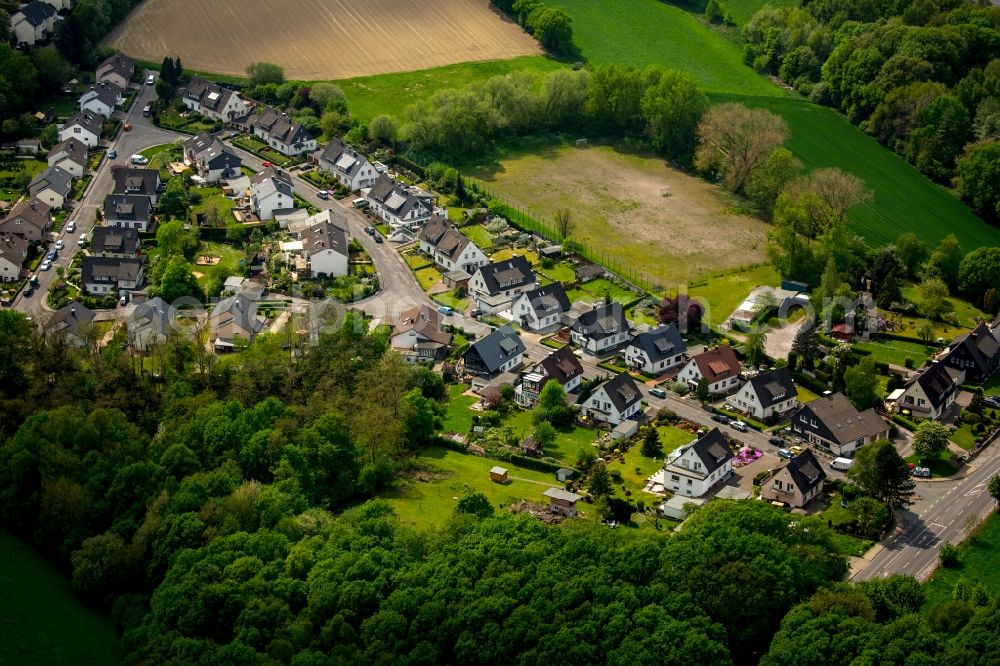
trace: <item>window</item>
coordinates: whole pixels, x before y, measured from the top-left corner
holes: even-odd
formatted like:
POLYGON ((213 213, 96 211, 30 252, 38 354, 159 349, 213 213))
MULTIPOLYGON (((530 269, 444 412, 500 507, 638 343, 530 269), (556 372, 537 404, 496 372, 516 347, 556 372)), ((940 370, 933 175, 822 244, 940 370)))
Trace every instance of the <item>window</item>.
POLYGON ((672 474, 671 476, 671 480, 675 481, 679 481, 679 476, 677 475, 672 474))
POLYGON ((691 479, 687 479, 687 485, 689 486, 693 485, 693 483, 691 479))

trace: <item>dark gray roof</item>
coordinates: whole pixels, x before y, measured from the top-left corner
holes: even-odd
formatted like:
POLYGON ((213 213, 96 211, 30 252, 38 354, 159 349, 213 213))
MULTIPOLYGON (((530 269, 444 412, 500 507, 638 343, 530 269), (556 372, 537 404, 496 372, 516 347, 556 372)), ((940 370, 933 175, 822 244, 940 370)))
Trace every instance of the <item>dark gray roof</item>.
POLYGON ((368 162, 366 157, 337 137, 331 139, 321 155, 321 160, 329 164, 329 169, 353 177, 368 162))
POLYGON ((600 340, 619 333, 627 333, 630 327, 620 302, 614 301, 609 304, 603 304, 581 315, 573 325, 572 330, 594 340, 600 340))
POLYGON ((48 228, 51 222, 51 206, 44 202, 36 198, 23 200, 15 206, 4 220, 4 222, 18 218, 43 231, 48 228))
POLYGON ((203 132, 184 142, 183 149, 186 156, 200 166, 211 170, 220 169, 238 169, 242 164, 240 157, 229 147, 216 137, 203 132))
POLYGON ((516 289, 535 282, 535 276, 528 260, 523 256, 515 256, 509 259, 488 264, 479 268, 478 272, 481 276, 487 292, 492 296, 505 290, 516 289))
POLYGON ((79 125, 99 137, 101 135, 102 125, 104 120, 103 116, 88 110, 75 113, 67 118, 64 127, 69 127, 75 125, 79 125))
POLYGON ((107 75, 108 73, 115 72, 119 74, 127 80, 132 78, 134 71, 134 62, 128 57, 121 53, 117 53, 103 60, 96 70, 96 74, 98 78, 107 75))
POLYGON ((152 196, 157 194, 157 189, 160 183, 158 171, 152 169, 123 167, 113 170, 115 182, 114 194, 141 194, 152 196))
POLYGON ((476 342, 466 351, 466 355, 473 354, 478 356, 486 370, 491 373, 495 372, 505 363, 525 351, 525 346, 519 335, 508 325, 504 325, 476 342))
POLYGON ((133 228, 100 226, 92 230, 91 248, 94 253, 135 253, 140 243, 138 230, 133 228))
POLYGON ((84 256, 81 269, 83 284, 89 284, 103 282, 107 283, 114 282, 136 282, 141 272, 143 262, 137 258, 100 257, 84 256))
POLYGON ((303 244, 303 249, 306 255, 310 255, 330 249, 344 256, 349 256, 348 237, 347 232, 333 222, 330 211, 324 211, 307 219, 307 221, 316 221, 312 225, 300 231, 298 235, 303 244))
POLYGON ((90 92, 95 93, 96 98, 112 108, 115 107, 123 90, 117 85, 109 81, 103 81, 92 85, 84 95, 90 92))
POLYGON ((57 166, 51 166, 39 173, 29 184, 29 193, 33 196, 39 192, 46 189, 51 189, 64 197, 68 197, 72 188, 72 175, 67 171, 57 166))
POLYGON ((111 194, 106 197, 104 203, 104 215, 107 220, 122 220, 140 222, 150 220, 152 208, 151 198, 143 194, 111 194))
POLYGON ((420 207, 427 208, 417 197, 396 183, 387 173, 382 173, 369 192, 368 197, 378 202, 385 208, 393 212, 396 217, 404 218, 414 209, 420 207))
POLYGON ((56 156, 62 155, 61 159, 69 159, 83 167, 86 167, 88 159, 88 150, 86 144, 73 137, 71 137, 63 141, 56 144, 49 150, 48 156, 50 159, 56 156))
POLYGON ((92 323, 95 317, 95 313, 87 308, 80 302, 72 302, 57 310, 49 319, 45 328, 46 335, 71 335, 79 337, 81 333, 81 327, 92 323))
POLYGON ((182 91, 182 96, 198 103, 201 107, 215 111, 225 108, 234 91, 199 77, 192 77, 182 91))
POLYGON ((263 106, 252 116, 249 122, 251 126, 259 128, 271 137, 287 145, 307 142, 312 138, 308 131, 299 123, 291 120, 287 115, 269 106, 263 106))
POLYGON ((554 282, 535 289, 525 294, 535 312, 541 314, 546 314, 556 312, 564 312, 570 309, 570 303, 567 295, 561 283, 554 282))
POLYGON ((632 340, 630 344, 635 346, 644 351, 652 364, 684 353, 687 347, 675 325, 671 324, 660 326, 650 331, 639 333, 632 340))
POLYGON ((798 489, 804 494, 820 483, 827 477, 820 463, 816 458, 811 449, 806 448, 798 455, 784 463, 798 489))
POLYGON ((717 426, 690 445, 697 455, 706 469, 706 474, 709 475, 718 469, 724 466, 727 460, 731 460, 734 456, 729 444, 717 426))
POLYGON ((945 360, 954 367, 962 367, 956 360, 966 358, 975 364, 976 373, 970 373, 970 379, 985 380, 995 371, 1000 363, 1000 342, 986 324, 979 324, 975 329, 955 340, 945 360))
POLYGON ((257 300, 247 293, 240 293, 222 300, 218 302, 212 312, 212 318, 221 317, 218 326, 222 326, 228 323, 231 318, 239 327, 254 334, 259 333, 265 324, 257 316, 257 300))
POLYGON ((56 15, 57 12, 53 6, 39 0, 34 0, 19 8, 19 10, 30 24, 36 27, 43 25, 48 19, 56 15))
POLYGON ((251 187, 256 190, 259 197, 264 197, 273 192, 280 192, 292 197, 292 183, 290 175, 285 171, 273 167, 269 167, 251 177, 251 187))
POLYGON ((761 406, 765 409, 796 395, 797 391, 789 368, 785 366, 768 372, 758 374, 747 382, 757 396, 761 406))
POLYGON ((172 324, 177 312, 176 308, 159 297, 155 297, 137 306, 129 319, 129 328, 136 330, 148 329, 152 331, 159 337, 166 337, 172 329, 172 324))
POLYGON ((829 395, 824 395, 803 406, 793 418, 793 425, 797 428, 815 432, 825 439, 844 445, 854 442, 863 437, 868 438, 885 432, 889 429, 885 422, 874 409, 869 409, 864 412, 859 412, 842 393, 833 393, 829 395), (811 426, 811 419, 816 419, 817 426, 811 426))
POLYGON ((418 236, 418 240, 428 243, 436 247, 438 243, 445 234, 451 227, 450 223, 440 215, 433 214, 421 231, 418 236))
POLYGON ((641 400, 642 396, 641 392, 632 377, 627 372, 623 372, 603 384, 599 387, 604 390, 606 394, 619 413, 625 412, 625 410, 641 400))
POLYGON ((28 242, 20 237, 11 233, 4 233, 0 235, 0 256, 6 259, 16 265, 21 265, 27 256, 28 242))
POLYGON ((536 371, 544 374, 546 378, 557 381, 564 386, 574 378, 583 375, 583 367, 580 361, 575 355, 570 345, 566 345, 553 352, 537 364, 536 371))
POLYGON ((948 398, 958 390, 958 385, 954 378, 948 371, 946 366, 941 363, 933 362, 908 382, 904 388, 908 389, 915 383, 919 385, 936 410, 944 405, 948 398))

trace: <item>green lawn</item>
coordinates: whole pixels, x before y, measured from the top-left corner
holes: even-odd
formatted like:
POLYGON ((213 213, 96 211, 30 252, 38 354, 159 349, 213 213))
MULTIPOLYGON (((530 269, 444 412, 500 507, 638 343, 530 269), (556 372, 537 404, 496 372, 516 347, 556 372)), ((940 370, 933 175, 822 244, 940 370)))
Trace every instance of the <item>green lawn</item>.
POLYGON ((630 2, 595 2, 591 0, 550 0, 549 5, 564 8, 573 20, 573 40, 589 63, 622 63, 640 67, 655 64, 688 72, 701 81, 706 90, 759 95, 783 95, 781 89, 745 65, 739 45, 710 28, 698 18, 677 7, 655 0, 634 0, 630 2))
POLYGON ((967 423, 965 423, 955 430, 950 437, 950 441, 967 451, 970 451, 974 448, 975 436, 972 432, 971 425, 967 423))
POLYGON ((464 63, 409 72, 383 74, 340 80, 335 82, 345 93, 350 114, 362 123, 366 123, 379 114, 387 114, 401 121, 407 108, 417 101, 430 97, 436 91, 447 88, 458 88, 493 77, 518 72, 539 73, 552 71, 564 67, 561 63, 541 56, 525 56, 512 59, 464 63))
MULTIPOLYGON (((221 266, 227 275, 243 275, 239 264, 244 258, 244 252, 230 245, 218 242, 206 241, 202 240, 196 253, 196 258, 203 255, 220 257, 220 262, 215 266, 221 266)), ((197 280, 203 287, 207 279, 208 272, 213 266, 201 266, 195 265, 193 269, 203 275, 197 280)))
POLYGON ((854 348, 859 350, 866 351, 877 361, 903 366, 907 358, 912 359, 914 368, 918 368, 924 364, 935 348, 927 346, 921 343, 914 343, 892 339, 886 339, 877 341, 854 343, 854 348))
POLYGON ((119 640, 110 618, 85 606, 73 592, 63 574, 31 548, 4 530, 0 530, 0 605, 0 662, 12 664, 72 664, 93 665, 121 663, 121 656, 119 640))
POLYGON ((696 438, 696 436, 679 428, 672 426, 661 426, 657 428, 663 450, 665 456, 681 446, 689 443, 696 438))
POLYGON ((806 404, 814 400, 818 399, 818 395, 806 388, 801 386, 797 386, 797 398, 801 404, 806 404))
POLYGON ((212 187, 210 188, 201 188, 197 191, 202 195, 202 200, 196 205, 192 207, 193 211, 201 215, 205 214, 210 210, 215 210, 219 217, 222 224, 224 225, 232 219, 232 210, 234 206, 234 201, 222 194, 220 189, 212 187))
POLYGON ((1000 396, 1000 372, 997 372, 983 385, 984 393, 988 395, 1000 396))
POLYGON ((632 500, 643 499, 648 504, 652 504, 657 498, 642 492, 648 478, 663 465, 663 458, 655 460, 641 455, 641 441, 632 446, 624 455, 624 462, 613 462, 608 465, 608 471, 616 470, 620 471, 625 489, 632 491, 632 500))
POLYGON ((421 287, 426 291, 436 284, 441 281, 441 272, 437 270, 437 268, 432 265, 415 271, 415 275, 421 287))
POLYGON ((553 264, 553 267, 548 269, 540 267, 535 271, 553 281, 566 282, 571 282, 575 280, 575 272, 573 267, 569 262, 564 261, 553 264))
POLYGON ((834 110, 791 98, 752 97, 739 94, 710 94, 714 102, 735 101, 768 109, 782 116, 788 124, 790 135, 786 145, 809 168, 836 166, 853 173, 863 180, 875 195, 873 201, 850 212, 850 226, 874 246, 892 242, 903 232, 913 232, 933 248, 947 234, 955 232, 966 252, 981 246, 1000 246, 1000 228, 987 225, 946 189, 929 181, 911 166, 850 123, 834 110))
MULTIPOLYGON (((977 320, 990 319, 992 318, 970 303, 956 296, 951 296, 948 300, 957 317, 959 325, 964 329, 973 329, 977 324, 977 320)), ((910 302, 919 302, 919 294, 917 286, 912 285, 901 288, 902 296, 910 302)), ((955 327, 950 327, 952 337, 956 334, 955 327)), ((914 323, 922 320, 916 319, 914 323)), ((945 339, 950 341, 950 337, 945 339)))
POLYGON ((410 252, 406 252, 401 255, 403 259, 411 269, 415 270, 425 268, 433 265, 433 262, 426 255, 412 251, 410 252))
POLYGON ((1000 514, 993 513, 983 524, 976 536, 959 547, 959 567, 952 569, 942 567, 937 570, 924 587, 926 598, 924 608, 928 609, 951 600, 955 584, 961 576, 973 583, 982 581, 991 596, 1000 592, 1000 514))
MULTIPOLYGON (((840 506, 841 496, 838 494, 833 494, 830 499, 828 507, 819 514, 819 518, 827 520, 836 528, 852 523, 853 517, 847 508, 840 506)), ((834 532, 834 539, 844 553, 854 556, 861 556, 874 545, 873 541, 868 540, 839 532, 834 532)))
POLYGON ((505 248, 494 253, 489 257, 492 262, 497 262, 517 256, 524 256, 532 266, 536 266, 540 262, 537 253, 531 250, 527 250, 522 248, 505 248))
MULTIPOLYGON (((576 454, 580 448, 588 449, 601 432, 577 426, 573 427, 557 431, 557 437, 555 443, 545 448, 545 455, 556 459, 570 467, 576 459, 576 454)), ((504 421, 503 425, 511 427, 513 431, 521 440, 530 435, 534 427, 531 410, 516 410, 504 421)))
POLYGON ((905 458, 906 462, 921 466, 927 466, 931 471, 932 477, 936 478, 941 477, 948 477, 959 471, 950 464, 950 452, 946 449, 938 458, 930 461, 921 460, 915 453, 905 458))
POLYGON ((771 265, 765 264, 744 270, 707 278, 707 283, 690 287, 688 292, 692 297, 697 298, 705 308, 705 320, 712 325, 718 325, 725 321, 748 295, 753 288, 759 286, 777 286, 781 281, 771 265))
MULTIPOLYGON (((767 4, 773 7, 789 6, 799 4, 794 0, 725 0, 722 4, 731 15, 738 26, 744 26, 754 14, 767 4)), ((700 3, 691 7, 703 13, 705 3, 700 3)))
POLYGON ((443 421, 443 431, 465 434, 471 429, 475 413, 469 408, 479 400, 473 396, 462 395, 470 386, 465 384, 456 384, 449 387, 449 399, 448 408, 443 421))
POLYGON ((401 486, 384 496, 393 506, 401 522, 425 529, 440 528, 452 515, 457 502, 469 489, 484 493, 497 509, 523 499, 547 505, 549 500, 541 494, 550 487, 562 487, 553 474, 519 467, 512 464, 431 446, 416 456, 416 460, 432 472, 439 474, 440 478, 424 482, 413 479, 400 482, 401 486), (500 466, 508 469, 510 481, 507 485, 490 481, 489 471, 492 466, 500 466))
POLYGON ((476 246, 485 251, 493 247, 493 243, 492 236, 488 230, 482 225, 477 224, 475 225, 469 225, 461 228, 461 233, 470 239, 476 246))
POLYGON ((140 154, 150 160, 149 164, 144 168, 155 169, 161 169, 167 166, 170 162, 179 161, 182 157, 182 153, 180 145, 176 143, 168 143, 150 147, 140 152, 140 154))

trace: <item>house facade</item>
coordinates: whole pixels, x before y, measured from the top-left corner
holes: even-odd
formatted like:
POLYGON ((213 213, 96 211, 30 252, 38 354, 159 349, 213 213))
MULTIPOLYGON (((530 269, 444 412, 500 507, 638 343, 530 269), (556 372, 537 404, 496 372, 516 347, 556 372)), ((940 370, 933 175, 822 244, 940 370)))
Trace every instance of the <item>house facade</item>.
POLYGON ((365 196, 372 213, 387 223, 394 231, 400 228, 414 230, 428 222, 432 214, 432 206, 401 185, 396 183, 388 174, 381 174, 365 196))
POLYGON ((95 313, 79 302, 72 302, 54 312, 45 324, 44 333, 47 338, 57 340, 70 347, 77 348, 83 347, 86 343, 86 339, 90 328, 95 318, 95 313))
POLYGON ((983 322, 970 332, 957 338, 952 344, 942 361, 946 366, 965 372, 966 380, 973 383, 982 383, 989 379, 1000 367, 1000 327, 992 329, 983 322))
POLYGON ((785 366, 768 372, 758 374, 747 381, 733 394, 727 398, 727 404, 738 411, 745 413, 758 420, 781 416, 798 408, 797 390, 789 368, 785 366))
POLYGON ((423 228, 418 236, 419 248, 433 258, 434 262, 445 271, 461 270, 471 275, 480 267, 489 263, 488 257, 466 236, 440 216, 434 214, 423 228))
POLYGON ((510 309, 513 303, 519 296, 535 288, 535 275, 528 260, 522 256, 515 256, 509 259, 480 266, 473 275, 469 283, 470 294, 475 300, 478 308, 486 314, 510 309))
POLYGON ((300 231, 298 235, 303 245, 303 250, 308 262, 309 272, 312 277, 335 277, 347 275, 349 258, 349 237, 346 230, 334 222, 332 211, 326 210, 308 218, 306 222, 309 226, 300 231))
POLYGON ((79 140, 89 148, 97 147, 100 142, 104 117, 89 110, 75 113, 67 119, 64 125, 58 132, 60 143, 72 138, 79 140))
POLYGON ((440 313, 424 304, 401 313, 391 335, 390 344, 409 362, 433 362, 446 356, 452 339, 452 334, 444 330, 440 313))
POLYGON ((50 167, 58 167, 69 173, 74 178, 78 178, 84 175, 88 161, 88 150, 86 144, 75 138, 70 138, 53 146, 47 156, 47 162, 50 167))
POLYGON ((152 203, 150 197, 142 194, 112 194, 105 197, 104 208, 105 226, 111 228, 123 228, 134 229, 140 232, 147 232, 153 227, 152 214, 152 203))
POLYGON ((258 306, 257 300, 251 293, 241 292, 217 302, 209 318, 210 340, 216 351, 232 351, 239 341, 250 342, 264 329, 265 319, 257 313, 258 306))
POLYGON ((332 138, 322 153, 319 162, 319 168, 333 175, 338 182, 354 192, 372 187, 378 179, 380 174, 367 158, 355 149, 338 138, 332 138))
POLYGON ((761 481, 761 496, 762 500, 782 502, 792 508, 802 508, 822 494, 826 473, 810 448, 806 448, 798 455, 784 462, 761 481))
POLYGON ((903 385, 903 392, 896 402, 897 406, 900 410, 909 410, 912 415, 925 418, 938 419, 952 406, 964 380, 964 370, 959 370, 939 362, 933 362, 903 385))
POLYGON ((685 358, 686 350, 686 345, 675 325, 671 323, 648 331, 639 333, 634 336, 625 348, 625 360, 629 367, 649 375, 656 375, 667 371, 682 364, 685 358))
POLYGON ((262 221, 273 220, 276 211, 288 210, 296 207, 292 187, 291 179, 288 173, 282 170, 273 168, 268 168, 254 175, 250 180, 251 204, 254 210, 262 221))
POLYGON ((57 16, 56 10, 51 4, 37 0, 33 0, 21 6, 18 11, 10 15, 11 28, 17 45, 31 46, 44 41, 53 33, 57 16))
POLYGON ((22 199, 0 223, 0 234, 10 234, 15 235, 29 242, 40 242, 51 227, 52 222, 51 215, 52 207, 36 198, 22 199))
POLYGON ((53 208, 63 208, 69 200, 72 189, 72 174, 57 166, 47 168, 38 174, 30 183, 28 187, 29 194, 34 198, 38 199, 53 208))
POLYGON ((27 257, 29 242, 13 234, 0 234, 0 281, 7 282, 19 279, 23 264, 27 257))
POLYGON ((733 473, 732 463, 734 455, 726 439, 718 428, 714 428, 696 440, 677 449, 668 455, 663 468, 654 477, 665 489, 679 495, 698 498, 704 495, 715 486, 725 482, 733 473))
POLYGON ((84 113, 89 111, 110 118, 113 113, 123 100, 123 89, 116 84, 109 81, 96 83, 79 97, 79 112, 84 113))
POLYGON ((143 278, 143 262, 137 258, 104 257, 84 256, 82 263, 81 271, 82 275, 81 281, 85 292, 91 295, 100 296, 112 295, 117 296, 128 295, 131 291, 139 289, 143 278))
POLYGON ((600 305, 589 311, 581 314, 571 328, 571 337, 573 342, 586 352, 593 354, 603 354, 619 348, 628 342, 631 337, 632 324, 625 316, 624 309, 620 302, 615 301, 600 305))
POLYGON ((494 330, 470 346, 463 356, 465 370, 472 374, 485 377, 493 377, 502 373, 512 371, 522 365, 525 346, 521 338, 508 324, 494 330))
POLYGON ((881 439, 888 439, 889 427, 873 408, 860 413, 841 392, 822 396, 802 406, 793 417, 791 423, 791 433, 801 437, 807 442, 840 457, 853 457, 855 451, 865 444, 881 439))
POLYGON ((580 386, 583 374, 583 367, 580 361, 575 355, 570 345, 564 345, 533 366, 529 372, 525 374, 520 385, 516 388, 515 397, 516 402, 526 408, 531 408, 537 401, 542 388, 550 381, 558 382, 567 394, 576 391, 580 386))
POLYGON ((107 58, 96 68, 95 75, 95 80, 99 83, 108 82, 114 84, 123 90, 127 88, 131 80, 134 75, 135 69, 134 61, 120 52, 107 58))
POLYGON ((537 332, 561 325, 563 313, 570 309, 570 303, 567 295, 561 283, 554 282, 523 293, 513 304, 512 311, 520 324, 530 330, 537 332))
POLYGON ((701 379, 705 377, 710 394, 722 394, 735 390, 738 386, 742 367, 731 347, 727 345, 722 346, 706 351, 691 358, 678 374, 678 380, 687 384, 691 390, 695 390, 701 379))
POLYGON ((241 172, 242 161, 236 152, 216 137, 203 132, 183 143, 184 161, 194 167, 199 177, 203 178, 207 183, 216 183, 222 180, 239 176, 241 172))
POLYGON ((263 106, 253 113, 247 121, 248 127, 252 134, 275 150, 287 156, 294 156, 315 151, 317 146, 316 141, 300 123, 292 121, 287 115, 269 106, 263 106))
POLYGON ((616 426, 626 420, 640 413, 642 395, 637 385, 629 374, 623 372, 600 385, 582 404, 582 414, 597 421, 616 426))
POLYGON ((199 77, 192 77, 180 94, 182 102, 186 108, 214 120, 229 123, 246 116, 249 110, 246 104, 237 92, 223 87, 199 77))

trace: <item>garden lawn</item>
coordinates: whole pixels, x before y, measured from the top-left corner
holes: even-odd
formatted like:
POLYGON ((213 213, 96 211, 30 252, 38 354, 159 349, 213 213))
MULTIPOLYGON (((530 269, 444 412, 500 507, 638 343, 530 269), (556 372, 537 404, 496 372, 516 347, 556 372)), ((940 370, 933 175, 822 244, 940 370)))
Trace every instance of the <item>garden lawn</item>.
POLYGON ((912 360, 914 369, 922 366, 934 351, 935 347, 929 347, 921 343, 914 343, 892 339, 882 339, 884 340, 856 343, 852 346, 856 349, 868 352, 877 361, 903 366, 908 358, 912 360))
POLYGON ((631 303, 642 297, 642 294, 637 293, 623 287, 605 278, 597 278, 581 285, 579 289, 589 293, 598 298, 603 300, 606 295, 610 296, 611 300, 624 304, 631 303))
POLYGON ((179 161, 182 157, 182 150, 179 144, 173 143, 167 143, 153 146, 141 151, 139 154, 150 160, 149 164, 141 168, 157 169, 161 169, 167 166, 170 162, 179 161))
POLYGON ((336 82, 346 95, 348 107, 353 118, 364 124, 376 116, 386 113, 399 121, 404 120, 405 110, 419 100, 428 98, 439 90, 447 88, 460 88, 475 82, 516 72, 542 73, 564 68, 561 63, 542 56, 524 56, 511 59, 465 63, 401 73, 391 73, 345 79, 336 82))
POLYGON ((951 453, 946 449, 938 458, 930 461, 922 461, 917 454, 913 454, 905 458, 906 462, 919 466, 925 466, 930 469, 933 478, 948 477, 959 471, 950 464, 951 453))
POLYGON ((983 386, 984 392, 987 395, 1000 396, 1000 372, 996 372, 983 386))
POLYGON ((433 266, 429 266, 415 271, 414 273, 420 286, 426 291, 441 281, 441 273, 433 266))
MULTIPOLYGON (((967 301, 953 295, 948 299, 958 319, 959 325, 964 329, 973 329, 977 324, 977 320, 990 319, 992 318, 967 301)), ((917 286, 913 285, 901 289, 902 296, 907 300, 911 302, 919 302, 919 292, 917 286)), ((950 341, 950 337, 945 339, 950 341)))
POLYGON ((204 287, 208 277, 208 272, 217 266, 223 268, 217 270, 224 270, 227 275, 242 275, 242 270, 240 264, 244 259, 244 253, 233 246, 219 242, 209 241, 201 241, 201 242, 194 258, 204 255, 220 257, 220 262, 214 266, 202 266, 194 265, 193 270, 201 273, 202 277, 196 279, 204 287))
POLYGON ((520 248, 516 249, 512 248, 506 248, 493 253, 490 257, 491 262, 497 262, 509 259, 515 256, 524 256, 533 267, 539 265, 539 258, 536 252, 520 248))
POLYGON ((714 275, 688 288, 689 295, 697 299, 705 308, 704 320, 710 325, 718 325, 727 319, 749 294, 752 289, 758 286, 776 286, 780 284, 780 278, 769 263, 722 275, 714 275))
POLYGON ((569 283, 575 281, 575 272, 572 266, 566 261, 555 263, 552 268, 543 268, 539 267, 536 272, 554 281, 569 283))
POLYGON ((413 480, 400 480, 400 486, 383 496, 393 507, 402 522, 421 528, 440 528, 452 516, 458 500, 470 490, 482 492, 498 510, 503 506, 525 499, 548 506, 549 500, 541 494, 551 487, 561 487, 553 473, 535 471, 504 462, 437 447, 429 447, 415 457, 416 461, 426 466, 427 470, 440 474, 441 478, 428 482, 413 480), (489 471, 492 466, 501 466, 508 470, 511 481, 506 485, 490 481, 489 471))
POLYGON ((656 429, 660 436, 661 444, 663 448, 664 456, 666 456, 681 446, 691 442, 697 437, 688 432, 674 426, 661 426, 656 429))
POLYGON ((233 219, 232 214, 232 210, 234 206, 234 201, 228 197, 224 196, 219 188, 212 187, 210 188, 201 188, 197 190, 202 197, 202 199, 197 205, 193 206, 193 211, 202 216, 210 210, 215 210, 219 217, 222 224, 224 225, 233 219))
POLYGON ((806 404, 819 398, 819 396, 810 390, 802 386, 797 386, 797 399, 802 404, 806 404))
POLYGON ((469 385, 463 384, 456 384, 449 387, 449 397, 448 408, 443 421, 443 431, 456 433, 464 435, 470 430, 476 413, 469 408, 479 400, 475 397, 462 394, 469 389, 469 385))
POLYGON ((420 254, 414 251, 406 252, 401 255, 406 264, 412 269, 416 270, 428 267, 433 265, 433 261, 429 260, 426 255, 420 254))
MULTIPOLYGON (((577 426, 558 430, 555 443, 545 448, 545 456, 553 458, 568 466, 572 466, 576 459, 576 454, 581 448, 588 450, 595 440, 601 433, 597 431, 577 426)), ((503 422, 503 426, 511 427, 513 431, 520 441, 530 435, 534 428, 532 417, 532 411, 517 409, 503 422)))
POLYGON ((926 610, 951 600, 954 587, 959 578, 964 577, 972 583, 983 582, 991 597, 1000 591, 1000 514, 993 513, 983 524, 978 532, 966 542, 959 546, 959 567, 951 569, 942 567, 937 570, 924 587, 925 597, 924 609, 926 610))
MULTIPOLYGON (((652 504, 657 501, 656 497, 642 492, 648 478, 662 466, 663 462, 662 458, 657 459, 647 458, 641 455, 642 441, 637 441, 625 454, 623 463, 613 462, 608 465, 608 471, 617 470, 621 473, 624 487, 632 492, 632 500, 643 499, 648 504, 652 504)), ((621 486, 616 489, 621 493, 621 486)))
POLYGON ((954 430, 949 440, 966 451, 971 451, 974 447, 976 437, 972 432, 970 424, 966 423, 954 430))
POLYGON ((14 664, 69 664, 88 665, 117 664, 121 662, 120 640, 109 617, 87 608, 73 592, 63 573, 42 558, 38 553, 6 531, 0 529, 0 588, 4 591, 0 599, 0 662, 14 664))
POLYGON ((471 301, 467 298, 462 298, 456 297, 454 290, 433 295, 431 298, 439 304, 453 308, 456 312, 464 312, 469 306, 471 301))
POLYGON ((471 240, 475 245, 485 252, 493 246, 492 234, 481 224, 464 226, 460 229, 461 233, 471 240))

